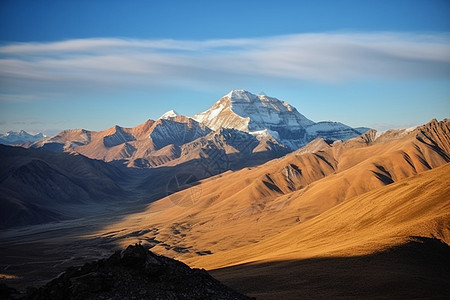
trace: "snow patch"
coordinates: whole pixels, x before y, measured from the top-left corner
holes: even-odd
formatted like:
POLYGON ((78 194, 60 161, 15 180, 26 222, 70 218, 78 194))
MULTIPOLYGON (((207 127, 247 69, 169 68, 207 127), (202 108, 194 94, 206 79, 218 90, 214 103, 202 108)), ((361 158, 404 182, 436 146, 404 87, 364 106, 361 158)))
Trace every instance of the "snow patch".
POLYGON ((408 133, 414 130, 420 126, 412 126, 414 127, 411 127, 404 129, 406 134, 407 133, 408 133))
POLYGON ((375 135, 375 139, 373 140, 376 140, 387 131, 376 131, 375 135))
POLYGON ((174 110, 170 110, 168 111, 162 115, 159 119, 168 119, 173 118, 180 115, 175 111, 174 110))
POLYGON ((267 129, 263 129, 263 130, 254 131, 250 131, 249 134, 250 134, 258 138, 258 139, 263 138, 268 138, 272 137, 279 141, 280 138, 278 132, 267 129))
POLYGON ((210 111, 209 112, 207 116, 207 119, 210 120, 214 119, 223 109, 224 108, 223 104, 220 104, 219 107, 216 108, 210 111))

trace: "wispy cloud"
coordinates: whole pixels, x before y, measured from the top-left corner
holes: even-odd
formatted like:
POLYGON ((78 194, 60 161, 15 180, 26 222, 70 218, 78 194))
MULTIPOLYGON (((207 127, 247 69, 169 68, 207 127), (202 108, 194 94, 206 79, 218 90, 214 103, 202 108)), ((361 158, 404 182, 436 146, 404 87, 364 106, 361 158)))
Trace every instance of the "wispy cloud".
POLYGON ((40 125, 45 123, 41 121, 20 120, 15 120, 17 121, 13 121, 12 124, 19 125, 40 125))
POLYGON ((35 99, 37 97, 35 97, 30 94, 14 94, 0 93, 0 102, 16 102, 14 103, 21 102, 27 102, 35 99))
POLYGON ((54 92, 60 90, 119 87, 186 86, 205 86, 227 80, 282 79, 330 82, 374 78, 450 78, 450 36, 443 34, 423 34, 419 35, 395 33, 322 33, 320 34, 305 34, 249 39, 234 39, 195 41, 171 40, 93 39, 81 39, 47 43, 24 43, 4 45, 0 47, 0 89, 10 94, 23 93, 25 89, 34 89, 43 92, 54 92))

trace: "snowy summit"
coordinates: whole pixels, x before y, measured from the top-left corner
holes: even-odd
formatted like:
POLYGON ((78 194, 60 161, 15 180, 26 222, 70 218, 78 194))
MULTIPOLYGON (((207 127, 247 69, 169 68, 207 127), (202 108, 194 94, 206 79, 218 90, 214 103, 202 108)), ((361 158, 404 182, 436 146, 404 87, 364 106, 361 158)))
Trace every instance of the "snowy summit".
POLYGON ((180 115, 175 111, 174 110, 170 110, 168 111, 162 115, 159 119, 168 119, 173 118, 180 115))
POLYGON ((292 150, 297 149, 319 136, 330 140, 347 139, 361 134, 354 129, 341 123, 331 122, 321 122, 317 123, 307 118, 296 110, 297 109, 286 102, 275 98, 264 95, 256 95, 244 90, 232 90, 207 110, 194 116, 193 119, 204 124, 213 130, 217 130, 221 128, 231 128, 247 132, 256 136, 269 135, 292 150))

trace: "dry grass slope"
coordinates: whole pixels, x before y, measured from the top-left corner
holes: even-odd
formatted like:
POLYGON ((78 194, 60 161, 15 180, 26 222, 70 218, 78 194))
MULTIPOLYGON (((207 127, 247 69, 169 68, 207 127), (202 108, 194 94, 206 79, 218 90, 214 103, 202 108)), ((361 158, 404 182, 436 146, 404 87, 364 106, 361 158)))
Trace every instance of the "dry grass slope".
POLYGON ((412 236, 431 237, 439 238, 450 245, 450 179, 448 175, 450 171, 450 163, 441 167, 375 190, 353 198, 327 211, 313 219, 293 227, 279 234, 255 244, 191 260, 191 264, 198 265, 211 269, 242 263, 300 259, 315 257, 342 257, 366 255, 397 245, 406 243, 412 236))
MULTIPOLYGON (((212 268, 261 259, 270 256, 297 257, 299 252, 305 257, 334 253, 338 255, 362 254, 394 244, 403 242, 407 236, 405 228, 411 228, 413 222, 421 224, 425 236, 432 233, 448 241, 446 230, 425 231, 426 226, 446 226, 446 214, 449 210, 448 206, 423 199, 425 207, 415 206, 411 201, 410 213, 401 212, 396 215, 385 209, 390 202, 377 204, 371 193, 376 193, 379 198, 395 186, 399 196, 407 195, 403 202, 395 202, 394 208, 415 197, 425 197, 428 190, 434 188, 433 183, 397 185, 426 171, 447 164, 450 160, 450 119, 439 122, 435 120, 413 130, 401 130, 389 131, 379 136, 372 132, 345 142, 336 142, 330 145, 318 139, 298 151, 260 166, 226 173, 204 180, 200 184, 169 196, 152 204, 143 212, 129 216, 121 222, 107 227, 91 236, 104 236, 111 232, 118 232, 111 235, 122 246, 141 240, 154 245, 153 251, 183 260, 196 266, 212 268), (358 215, 364 223, 360 228, 356 228, 355 222, 339 223, 330 216, 327 222, 322 220, 332 209, 341 209, 343 214, 348 210, 349 217, 358 215), (339 238, 327 248, 321 247, 323 241, 317 233, 327 236, 335 232, 340 234, 339 238), (364 232, 363 228, 370 228, 374 217, 384 221, 374 232, 364 232), (353 247, 353 236, 357 237, 368 246, 353 247), (388 240, 382 235, 388 228, 390 232, 399 232, 400 236, 390 235, 388 240), (428 206, 432 208, 426 216, 419 215, 428 206), (409 215, 416 210, 418 215, 409 215), (198 255, 212 253, 217 255, 198 255), (235 250, 241 247, 247 250, 235 250), (302 228, 301 234, 296 232, 302 228)), ((448 195, 442 194, 443 199, 448 201, 448 195)), ((441 193, 447 189, 437 188, 441 193)))

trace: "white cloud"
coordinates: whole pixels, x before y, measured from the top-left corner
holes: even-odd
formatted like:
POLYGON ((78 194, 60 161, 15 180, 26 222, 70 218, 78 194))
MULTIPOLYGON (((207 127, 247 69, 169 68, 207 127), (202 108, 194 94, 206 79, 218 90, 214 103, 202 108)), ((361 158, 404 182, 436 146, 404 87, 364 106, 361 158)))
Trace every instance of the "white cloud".
POLYGON ((443 34, 418 35, 395 33, 321 33, 319 34, 305 34, 249 39, 208 40, 204 41, 108 39, 81 39, 47 43, 23 43, 0 46, 0 85, 2 92, 23 94, 25 89, 38 89, 44 92, 53 92, 57 90, 72 89, 108 88, 112 86, 128 87, 175 86, 204 86, 228 80, 244 81, 248 78, 301 80, 329 82, 376 78, 398 79, 409 78, 450 78, 450 36, 443 34))

